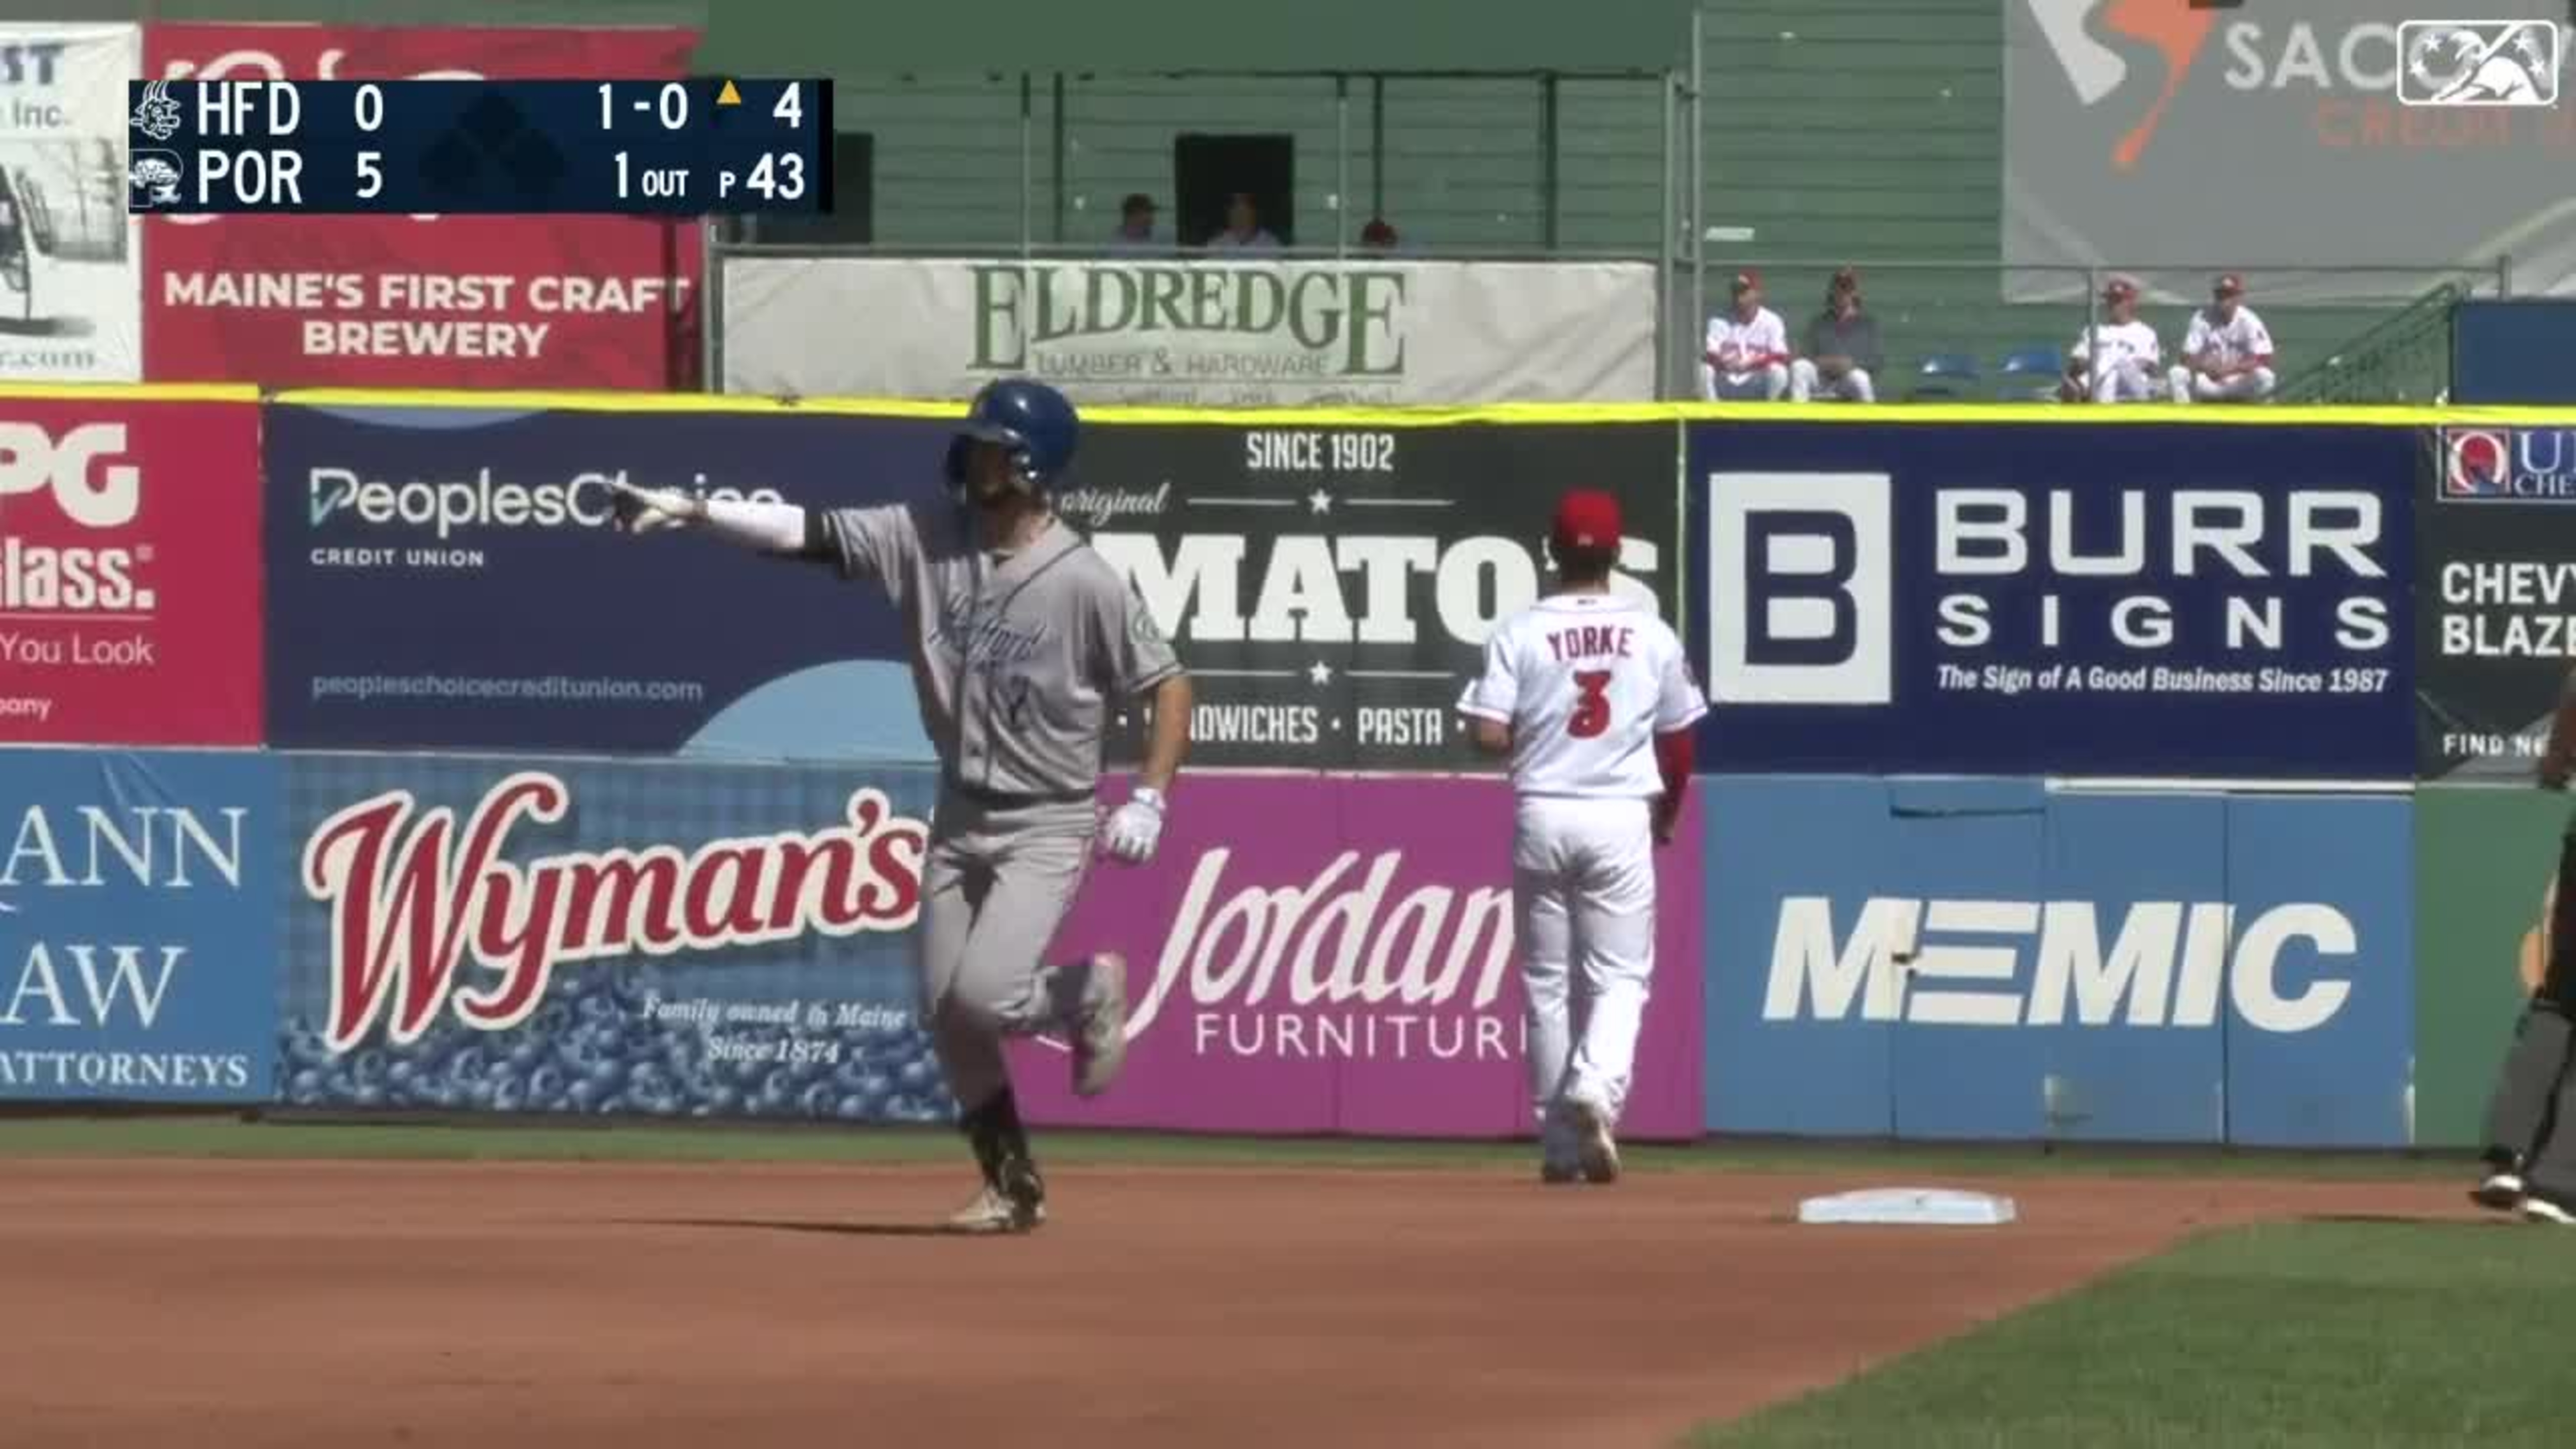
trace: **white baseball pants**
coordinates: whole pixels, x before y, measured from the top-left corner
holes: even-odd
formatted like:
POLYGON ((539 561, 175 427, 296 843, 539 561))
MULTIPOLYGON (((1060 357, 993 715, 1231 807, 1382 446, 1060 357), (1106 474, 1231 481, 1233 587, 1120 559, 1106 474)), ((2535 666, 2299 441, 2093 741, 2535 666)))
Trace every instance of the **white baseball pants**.
POLYGON ((2125 362, 2105 368, 2096 369, 2091 379, 2092 399, 2097 404, 2150 401, 2157 397, 2157 380, 2148 366, 2137 362, 2125 362))
POLYGON ((1791 381, 1790 368, 1775 362, 1749 372, 1721 373, 1704 361, 1699 368, 1704 400, 1751 400, 1778 401, 1789 391, 1791 381))
POLYGON ((1529 1063, 1537 1121, 1552 1154, 1571 1146, 1563 1106, 1572 1099, 1588 1100, 1617 1122, 1629 1089, 1652 974, 1655 931, 1655 879, 1649 800, 1629 798, 1523 797, 1518 803, 1514 852, 1516 917, 1529 1014, 1529 1063))
POLYGON ((1863 403, 1875 402, 1873 381, 1867 369, 1854 367, 1834 379, 1824 380, 1812 359, 1798 358, 1791 363, 1791 400, 1801 402, 1811 401, 1820 389, 1827 398, 1863 403))
POLYGON ((2212 379, 2179 364, 2170 371, 2169 380, 2172 399, 2175 403, 2234 401, 2254 401, 2270 396, 2276 384, 2275 372, 2269 368, 2257 368, 2222 381, 2212 379))

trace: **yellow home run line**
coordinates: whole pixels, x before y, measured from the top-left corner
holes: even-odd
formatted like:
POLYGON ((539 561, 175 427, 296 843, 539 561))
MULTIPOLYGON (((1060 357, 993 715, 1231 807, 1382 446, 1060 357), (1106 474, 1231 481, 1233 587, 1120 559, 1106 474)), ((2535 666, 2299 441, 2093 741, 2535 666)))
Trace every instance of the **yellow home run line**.
MULTIPOLYGON (((1999 424, 2120 426, 2295 427, 2576 426, 2576 407, 2230 405, 1882 404, 1741 402, 1588 404, 1511 403, 1476 406, 1411 406, 1249 409, 1103 405, 1083 406, 1083 418, 1104 423, 1216 426, 1430 428, 1480 424, 1530 426, 1708 422, 1799 422, 1853 426, 1999 424)), ((0 399, 79 401, 256 402, 343 408, 416 408, 704 415, 813 414, 947 420, 959 415, 966 401, 849 397, 786 399, 766 396, 553 390, 499 391, 302 388, 266 393, 254 386, 229 384, 11 384, 0 388, 0 399)))

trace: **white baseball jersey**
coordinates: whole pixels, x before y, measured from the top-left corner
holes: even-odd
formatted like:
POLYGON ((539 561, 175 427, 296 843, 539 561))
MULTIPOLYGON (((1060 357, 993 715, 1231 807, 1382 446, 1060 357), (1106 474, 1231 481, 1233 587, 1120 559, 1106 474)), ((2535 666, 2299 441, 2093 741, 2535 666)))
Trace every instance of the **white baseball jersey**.
POLYGON ((2251 308, 2239 304, 2232 319, 2222 324, 2215 321, 2212 309, 2204 308, 2195 312, 2182 350, 2187 357, 2209 352, 2207 363, 2214 368, 2248 364, 2274 355, 2273 341, 2264 324, 2251 308))
POLYGON ((1609 592, 1553 595, 1503 622, 1487 640, 1483 672, 1466 690, 1457 708, 1469 716, 1509 724, 1513 730, 1511 780, 1520 795, 1650 799, 1664 793, 1652 736, 1687 728, 1708 712, 1705 698, 1690 675, 1681 643, 1670 627, 1631 600, 1609 592))
POLYGON ((1763 306, 1750 321, 1739 321, 1731 311, 1712 317, 1707 324, 1704 357, 1715 359, 1713 365, 1722 373, 1741 374, 1774 362, 1786 362, 1790 352, 1785 325, 1779 314, 1763 306))
POLYGON ((2097 340, 2100 352, 2093 371, 2098 376, 2103 370, 2120 371, 2133 366, 2152 366, 2160 361, 2160 341, 2153 327, 2144 321, 2133 321, 2123 324, 2106 322, 2079 335, 2071 353, 2076 359, 2088 358, 2097 340))

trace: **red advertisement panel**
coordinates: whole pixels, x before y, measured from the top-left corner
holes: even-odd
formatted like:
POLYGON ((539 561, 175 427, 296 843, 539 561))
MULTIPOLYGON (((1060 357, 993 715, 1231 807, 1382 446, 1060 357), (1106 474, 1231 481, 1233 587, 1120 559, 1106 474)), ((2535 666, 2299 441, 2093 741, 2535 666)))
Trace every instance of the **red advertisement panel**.
POLYGON ((256 746, 262 735, 260 412, 256 402, 0 399, 0 742, 256 746))
MULTIPOLYGON (((154 381, 247 381, 273 386, 691 389, 697 385, 701 236, 694 222, 593 216, 151 217, 145 219, 145 378, 154 381)), ((377 28, 298 25, 158 24, 145 26, 145 73, 156 78, 411 79, 655 78, 685 74, 698 32, 684 29, 577 29, 377 28)))

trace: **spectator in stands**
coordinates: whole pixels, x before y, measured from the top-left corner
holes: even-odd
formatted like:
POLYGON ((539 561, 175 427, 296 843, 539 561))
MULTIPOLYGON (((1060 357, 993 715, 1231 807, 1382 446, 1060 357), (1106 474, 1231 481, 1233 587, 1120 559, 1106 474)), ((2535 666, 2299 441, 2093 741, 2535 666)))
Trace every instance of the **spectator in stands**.
POLYGON ((1131 193, 1122 202, 1119 226, 1110 243, 1110 249, 1116 251, 1156 250, 1160 244, 1154 233, 1158 209, 1152 198, 1143 193, 1131 193))
POLYGON ((1250 193, 1233 193, 1229 201, 1226 227, 1208 239, 1207 248, 1222 250, 1277 250, 1280 245, 1279 240, 1261 225, 1257 206, 1250 193))
POLYGON ((2100 294, 2108 319, 2084 329, 2072 348, 2067 373, 2060 390, 2064 400, 2108 403, 2156 400, 2165 389, 2160 367, 2161 343, 2153 327, 2137 318, 2138 287, 2129 277, 2114 277, 2100 294))
POLYGON ((1370 220, 1360 233, 1359 244, 1362 249, 1382 252, 1396 250, 1399 239, 1396 230, 1381 217, 1370 220))
POLYGON ((1824 311, 1808 325, 1803 354, 1791 363, 1791 395, 1794 401, 1810 401, 1821 386, 1825 397, 1863 403, 1875 402, 1873 374, 1883 367, 1883 351, 1876 320, 1864 314, 1857 270, 1846 266, 1836 272, 1829 287, 1824 311))
POLYGON ((2259 401, 2272 395, 2276 380, 2272 339, 2260 317, 2241 301, 2245 288, 2239 276, 2230 272, 2215 279, 2211 306, 2196 311, 2187 333, 2182 361, 2170 371, 2172 401, 2178 403, 2259 401))
POLYGON ((1778 314, 1764 306, 1760 276, 1749 269, 1734 276, 1732 286, 1733 306, 1730 312, 1712 317, 1707 324, 1701 375, 1703 397, 1708 400, 1778 400, 1789 390, 1791 360, 1784 323, 1778 314))

